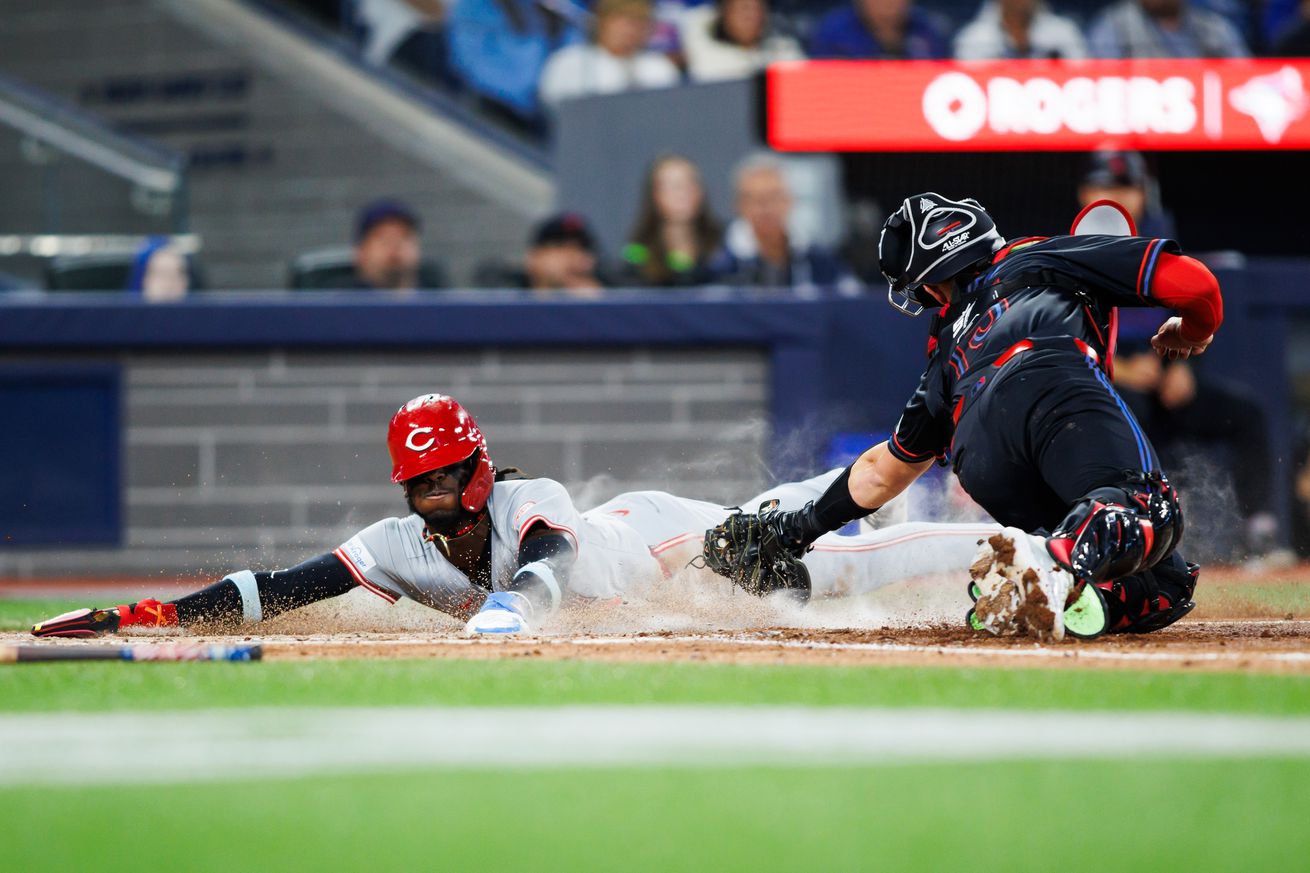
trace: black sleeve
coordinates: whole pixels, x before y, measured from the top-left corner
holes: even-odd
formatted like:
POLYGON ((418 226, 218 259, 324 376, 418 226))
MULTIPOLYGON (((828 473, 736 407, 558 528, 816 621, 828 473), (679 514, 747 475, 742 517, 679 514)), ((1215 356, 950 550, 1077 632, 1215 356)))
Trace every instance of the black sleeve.
POLYGON ((509 589, 526 597, 538 614, 546 614, 557 608, 562 601, 570 572, 576 560, 577 554, 571 539, 562 532, 540 525, 529 529, 529 535, 523 539, 518 552, 520 570, 509 585, 509 589), (545 531, 531 535, 534 530, 545 531))
MULTIPOLYGON (((930 395, 940 391, 940 365, 935 357, 921 378, 918 388, 907 404, 888 443, 888 448, 892 455, 907 463, 916 464, 944 454, 949 444, 951 431, 946 422, 930 411, 930 395)), ((937 404, 939 409, 945 407, 943 402, 937 404)))
MULTIPOLYGON (((287 570, 253 573, 262 617, 268 618, 291 609, 343 594, 357 585, 346 566, 332 554, 328 553, 307 560, 287 570)), ((231 578, 225 578, 201 590, 178 599, 175 603, 180 624, 237 622, 242 619, 245 609, 240 588, 231 578)))
POLYGON ((345 594, 357 584, 347 567, 334 555, 330 553, 309 559, 289 569, 266 573, 260 572, 255 574, 265 617, 321 600, 345 594))
POLYGON ((568 536, 561 532, 548 528, 546 533, 525 536, 518 551, 519 566, 536 561, 548 561, 557 569, 570 566, 576 559, 576 552, 572 542, 568 536))
POLYGON ((1161 253, 1179 254, 1181 249, 1177 242, 1167 239, 1094 235, 1073 237, 1058 237, 1041 246, 1042 254, 1057 255, 1058 262, 1054 266, 1060 273, 1065 273, 1109 306, 1143 307, 1161 305, 1151 298, 1149 288, 1161 253))

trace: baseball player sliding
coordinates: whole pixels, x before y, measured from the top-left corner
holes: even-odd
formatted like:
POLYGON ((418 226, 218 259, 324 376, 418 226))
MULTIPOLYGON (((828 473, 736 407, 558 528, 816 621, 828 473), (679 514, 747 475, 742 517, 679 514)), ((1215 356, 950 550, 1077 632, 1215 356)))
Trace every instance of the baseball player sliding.
MULTIPOLYGON (((717 505, 652 491, 626 493, 589 512, 579 513, 565 489, 554 480, 524 478, 513 468, 497 471, 477 423, 453 398, 431 393, 407 402, 391 419, 386 440, 393 464, 392 481, 402 486, 410 514, 373 523, 334 550, 276 572, 241 570, 193 594, 166 603, 153 599, 102 609, 82 609, 42 622, 31 629, 36 636, 89 637, 134 626, 191 626, 201 624, 249 624, 362 587, 392 603, 404 596, 465 621, 470 635, 527 633, 558 610, 568 595, 590 599, 611 598, 666 578, 700 553, 705 529, 722 523, 731 511, 717 505)), ((791 585, 799 596, 857 594, 911 578, 959 570, 967 565, 979 539, 997 532, 997 526, 901 524, 852 536, 825 535, 806 559, 809 570, 803 583, 791 585)), ((822 477, 778 487, 756 498, 756 502, 796 510, 820 496, 842 471, 834 470, 822 477)))
POLYGON ((997 633, 1030 633, 1042 638, 1095 637, 1108 631, 1143 633, 1161 629, 1189 613, 1199 570, 1174 551, 1184 530, 1178 501, 1145 434, 1109 382, 1118 306, 1159 306, 1175 310, 1151 340, 1158 353, 1172 358, 1204 353, 1223 319, 1219 282, 1203 264, 1181 255, 1175 241, 1137 237, 1125 214, 1114 233, 1004 240, 980 203, 927 193, 907 198, 884 225, 878 254, 893 306, 912 316, 936 307, 928 338, 929 363, 890 440, 868 450, 816 499, 799 510, 738 514, 706 533, 705 556, 711 567, 749 588, 786 588, 795 584, 798 557, 824 534, 876 511, 917 479, 935 460, 950 461, 965 491, 1006 529, 983 544, 971 568, 972 627, 997 633))

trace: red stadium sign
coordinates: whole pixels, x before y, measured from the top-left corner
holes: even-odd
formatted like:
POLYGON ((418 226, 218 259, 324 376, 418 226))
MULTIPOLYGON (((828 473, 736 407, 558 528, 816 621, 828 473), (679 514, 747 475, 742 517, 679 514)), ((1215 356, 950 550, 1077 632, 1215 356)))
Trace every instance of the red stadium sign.
POLYGON ((919 151, 1090 150, 1107 145, 1144 150, 1227 150, 1310 149, 1310 60, 1221 60, 1176 60, 1003 61, 961 63, 946 61, 804 61, 773 64, 767 72, 767 124, 769 144, 778 149, 796 151, 919 151))

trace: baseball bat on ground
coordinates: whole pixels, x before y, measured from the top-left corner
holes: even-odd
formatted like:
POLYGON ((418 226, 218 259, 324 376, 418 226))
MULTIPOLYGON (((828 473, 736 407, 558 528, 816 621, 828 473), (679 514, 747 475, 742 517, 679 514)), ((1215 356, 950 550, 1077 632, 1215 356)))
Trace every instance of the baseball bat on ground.
POLYGON ((184 644, 73 646, 61 645, 12 644, 0 646, 0 663, 17 663, 75 661, 129 661, 140 662, 223 661, 257 661, 262 659, 262 648, 258 645, 184 644))

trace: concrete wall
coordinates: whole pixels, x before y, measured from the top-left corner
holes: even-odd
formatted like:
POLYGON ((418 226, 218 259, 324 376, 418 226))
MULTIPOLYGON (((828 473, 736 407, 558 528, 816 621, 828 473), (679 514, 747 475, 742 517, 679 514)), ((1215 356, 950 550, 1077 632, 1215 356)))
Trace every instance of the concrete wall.
POLYGON ((564 481, 584 509, 626 489, 658 488, 689 496, 728 501, 742 500, 762 487, 768 365, 762 350, 636 349, 573 351, 260 352, 124 354, 126 540, 124 549, 0 550, 0 576, 162 575, 222 574, 233 568, 285 566, 331 548, 373 520, 406 512, 398 487, 391 484, 384 440, 386 423, 402 402, 435 389, 458 397, 480 421, 497 464, 564 481))

